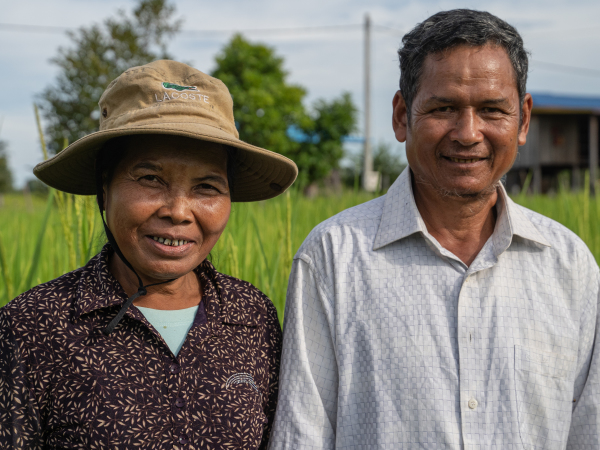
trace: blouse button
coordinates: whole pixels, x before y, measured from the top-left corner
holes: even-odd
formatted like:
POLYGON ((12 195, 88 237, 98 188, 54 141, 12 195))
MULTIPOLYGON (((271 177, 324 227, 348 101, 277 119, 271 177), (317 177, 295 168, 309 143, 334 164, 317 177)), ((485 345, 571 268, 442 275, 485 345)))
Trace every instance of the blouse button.
POLYGON ((178 440, 180 444, 187 444, 189 442, 188 439, 187 435, 183 434, 179 436, 178 440))
POLYGON ((183 408, 185 405, 185 400, 182 398, 177 398, 175 401, 175 405, 179 408, 183 408))
POLYGON ((173 374, 178 374, 180 371, 180 366, 177 364, 171 364, 169 368, 170 372, 173 374))

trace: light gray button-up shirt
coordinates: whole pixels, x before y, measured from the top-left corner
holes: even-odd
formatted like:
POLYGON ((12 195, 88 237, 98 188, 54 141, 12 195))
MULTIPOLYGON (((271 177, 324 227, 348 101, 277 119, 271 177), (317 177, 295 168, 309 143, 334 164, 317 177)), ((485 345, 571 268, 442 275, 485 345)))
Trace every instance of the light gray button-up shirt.
POLYGON ((345 211, 314 228, 295 257, 287 296, 279 400, 270 449, 544 449, 600 449, 600 344, 598 336, 599 268, 586 246, 575 234, 556 222, 513 203, 500 186, 495 231, 469 268, 428 233, 414 201, 409 170, 405 170, 385 196, 345 211))

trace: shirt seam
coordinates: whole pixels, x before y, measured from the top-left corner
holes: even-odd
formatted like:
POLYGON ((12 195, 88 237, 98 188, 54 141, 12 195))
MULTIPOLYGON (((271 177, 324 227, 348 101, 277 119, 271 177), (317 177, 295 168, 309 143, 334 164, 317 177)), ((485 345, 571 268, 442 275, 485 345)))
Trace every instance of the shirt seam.
POLYGON ((580 322, 580 330, 584 330, 589 323, 597 321, 597 315, 598 311, 597 309, 595 315, 587 314, 587 311, 592 310, 596 305, 596 309, 598 308, 600 300, 600 272, 597 270, 595 270, 595 280, 590 284, 595 287, 595 289, 590 297, 582 309, 582 313, 581 316, 584 320, 580 322))
MULTIPOLYGON (((306 263, 311 274, 315 279, 317 283, 316 288, 322 292, 327 303, 327 309, 329 310, 325 311, 327 318, 329 322, 335 325, 333 309, 333 303, 331 300, 332 296, 328 289, 326 288, 326 284, 320 275, 315 266, 311 258, 307 254, 303 253, 298 255, 294 258, 300 260, 306 263)), ((331 334, 334 347, 334 353, 336 357, 336 360, 338 360, 336 340, 336 335, 335 330, 331 334)))

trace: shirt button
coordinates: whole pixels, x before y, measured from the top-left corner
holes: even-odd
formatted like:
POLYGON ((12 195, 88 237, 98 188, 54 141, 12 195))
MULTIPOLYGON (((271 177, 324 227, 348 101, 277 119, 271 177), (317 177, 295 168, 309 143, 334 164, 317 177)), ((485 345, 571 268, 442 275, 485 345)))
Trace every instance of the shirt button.
POLYGON ((180 371, 180 366, 177 364, 171 364, 169 368, 170 373, 174 374, 178 374, 180 371))
POLYGON ((175 401, 175 405, 179 408, 183 408, 185 405, 185 400, 182 398, 177 398, 175 401))
POLYGON ((474 399, 470 399, 468 402, 468 407, 471 409, 476 409, 478 405, 478 402, 474 399))
POLYGON ((183 434, 179 436, 178 440, 180 444, 187 444, 189 442, 188 439, 187 435, 183 434))

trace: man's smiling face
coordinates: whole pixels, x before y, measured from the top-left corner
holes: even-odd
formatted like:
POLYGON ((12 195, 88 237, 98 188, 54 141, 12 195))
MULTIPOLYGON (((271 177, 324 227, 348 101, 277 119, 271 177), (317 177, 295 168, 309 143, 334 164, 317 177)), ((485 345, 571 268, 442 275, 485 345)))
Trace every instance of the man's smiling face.
POLYGON ((524 145, 529 124, 531 97, 527 94, 523 110, 523 123, 520 124, 519 98, 513 69, 506 51, 501 47, 489 45, 477 47, 463 45, 439 54, 429 55, 424 62, 418 91, 412 105, 409 125, 405 105, 400 93, 394 98, 394 130, 399 141, 406 141, 407 160, 415 176, 415 181, 446 195, 458 197, 472 197, 493 192, 497 182, 511 167, 517 154, 518 145, 524 145))

